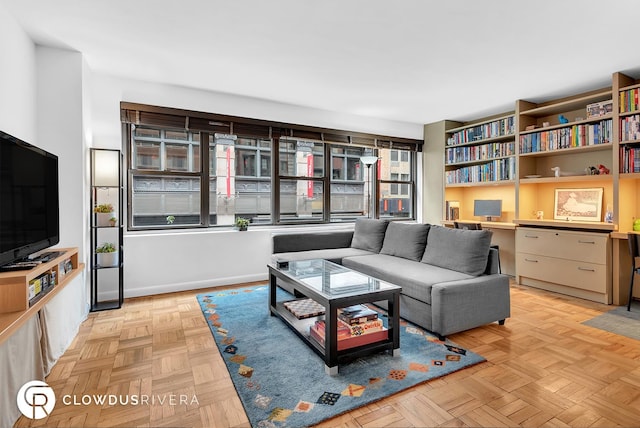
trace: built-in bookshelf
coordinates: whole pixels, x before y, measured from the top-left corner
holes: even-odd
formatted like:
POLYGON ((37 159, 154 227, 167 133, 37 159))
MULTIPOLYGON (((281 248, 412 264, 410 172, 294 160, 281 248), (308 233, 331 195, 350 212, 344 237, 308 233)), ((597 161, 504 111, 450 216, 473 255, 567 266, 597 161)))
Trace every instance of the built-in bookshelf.
POLYGON ((536 103, 520 100, 515 103, 518 121, 519 154, 518 161, 519 179, 524 180, 532 178, 563 176, 572 176, 580 182, 580 176, 592 175, 592 167, 598 169, 601 164, 608 170, 612 167, 613 116, 612 107, 612 88, 606 88, 586 93, 542 103, 536 103))
POLYGON ((640 113, 639 96, 640 88, 640 84, 634 83, 633 85, 624 87, 619 90, 619 119, 620 133, 619 137, 620 173, 640 173, 640 113))
POLYGON ((617 117, 618 127, 614 130, 617 134, 615 138, 617 145, 619 178, 617 196, 617 218, 620 232, 632 231, 634 219, 640 218, 640 129, 640 107, 639 103, 640 79, 629 76, 622 73, 614 73, 613 80, 614 96, 614 106, 617 117))
POLYGON ((447 131, 445 153, 445 185, 454 185, 476 183, 487 183, 499 181, 512 181, 515 177, 515 140, 516 124, 514 115, 511 113, 489 118, 484 120, 471 123, 458 123, 458 126, 447 131))
POLYGON ((632 229, 633 220, 640 217, 640 76, 631 76, 620 73, 613 73, 610 86, 541 102, 525 100, 515 100, 514 111, 465 122, 444 121, 425 126, 425 145, 441 144, 443 163, 442 221, 452 220, 452 211, 446 201, 457 201, 460 219, 474 220, 471 207, 475 199, 503 199, 504 212, 500 221, 535 220, 539 212, 544 212, 544 221, 554 220, 555 190, 566 188, 603 188, 602 212, 613 214, 613 223, 607 223, 603 214, 601 229, 627 231, 632 229))

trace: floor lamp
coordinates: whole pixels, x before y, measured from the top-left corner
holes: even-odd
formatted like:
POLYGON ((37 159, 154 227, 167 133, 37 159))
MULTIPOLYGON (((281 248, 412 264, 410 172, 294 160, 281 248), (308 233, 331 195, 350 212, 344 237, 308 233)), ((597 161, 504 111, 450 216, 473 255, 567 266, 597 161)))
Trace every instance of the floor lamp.
POLYGON ((371 193, 372 181, 370 173, 371 166, 378 161, 378 156, 361 156, 360 160, 367 168, 367 173, 369 181, 367 196, 367 206, 368 218, 371 218, 371 193))

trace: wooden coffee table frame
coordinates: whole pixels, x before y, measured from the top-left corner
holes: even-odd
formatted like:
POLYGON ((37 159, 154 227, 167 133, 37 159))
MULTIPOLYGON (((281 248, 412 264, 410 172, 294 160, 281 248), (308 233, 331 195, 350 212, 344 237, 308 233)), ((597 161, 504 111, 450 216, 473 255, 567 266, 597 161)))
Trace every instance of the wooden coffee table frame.
POLYGON ((338 362, 347 358, 354 358, 389 349, 394 357, 400 355, 399 331, 400 297, 401 287, 339 296, 329 298, 288 274, 287 270, 281 270, 272 264, 268 265, 270 280, 270 289, 269 308, 271 316, 277 316, 288 326, 312 349, 324 360, 326 373, 330 375, 338 374, 338 362), (357 304, 371 303, 384 300, 388 301, 388 338, 384 340, 352 348, 337 350, 337 309, 357 304), (299 319, 284 307, 283 302, 276 301, 277 279, 293 288, 295 296, 300 298, 307 297, 317 302, 325 308, 325 315, 299 319), (314 339, 310 336, 309 327, 321 318, 325 320, 325 346, 323 347, 314 339))

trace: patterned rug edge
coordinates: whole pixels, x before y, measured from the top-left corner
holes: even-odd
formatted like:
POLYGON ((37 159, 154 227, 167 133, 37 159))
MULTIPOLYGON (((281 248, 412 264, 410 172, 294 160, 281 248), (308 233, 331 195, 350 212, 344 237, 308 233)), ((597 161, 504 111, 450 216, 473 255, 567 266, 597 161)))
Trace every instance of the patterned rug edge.
MULTIPOLYGON (((487 359, 478 354, 470 352, 480 359, 473 361, 456 370, 440 374, 427 379, 418 381, 396 391, 391 392, 381 396, 371 398, 328 416, 313 421, 309 424, 301 425, 302 426, 316 425, 341 416, 360 408, 385 400, 410 389, 470 368, 487 362, 487 359)), ((207 319, 203 299, 217 292, 211 291, 207 293, 201 293, 196 296, 204 318, 207 323, 220 355, 230 376, 235 391, 243 407, 243 409, 251 425, 269 428, 288 425, 265 424, 265 420, 259 422, 258 424, 254 425, 250 415, 253 409, 249 407, 252 403, 245 400, 237 382, 233 378, 231 369, 232 367, 226 359, 225 351, 219 339, 214 332, 213 327, 207 319)), ((237 294, 250 290, 254 290, 263 287, 268 287, 268 285, 252 285, 254 286, 244 287, 230 290, 222 290, 219 292, 229 292, 237 294)), ((459 346, 447 339, 444 343, 454 347, 459 346)), ((433 336, 433 333, 418 327, 427 334, 433 336)), ((412 325, 414 324, 401 320, 405 323, 412 325)), ((295 336, 293 332, 290 333, 295 336)))

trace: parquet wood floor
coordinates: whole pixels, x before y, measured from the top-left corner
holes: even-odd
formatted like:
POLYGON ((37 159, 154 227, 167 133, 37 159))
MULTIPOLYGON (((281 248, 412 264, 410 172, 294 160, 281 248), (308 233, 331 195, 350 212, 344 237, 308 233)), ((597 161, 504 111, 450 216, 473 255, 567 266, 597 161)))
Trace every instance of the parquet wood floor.
MULTIPOLYGON (((512 284, 512 315, 505 326, 491 325, 450 336, 451 340, 486 357, 486 362, 419 386, 325 422, 321 427, 436 427, 640 427, 640 342, 579 324, 611 308, 603 305, 512 284)), ((21 418, 15 426, 80 427, 132 426, 149 427, 245 427, 250 425, 194 296, 207 290, 199 290, 126 300, 123 309, 90 314, 74 341, 46 379, 59 398, 64 394, 173 394, 191 397, 195 394, 198 402, 175 405, 155 403, 149 406, 57 406, 48 418, 38 421, 21 418)))

